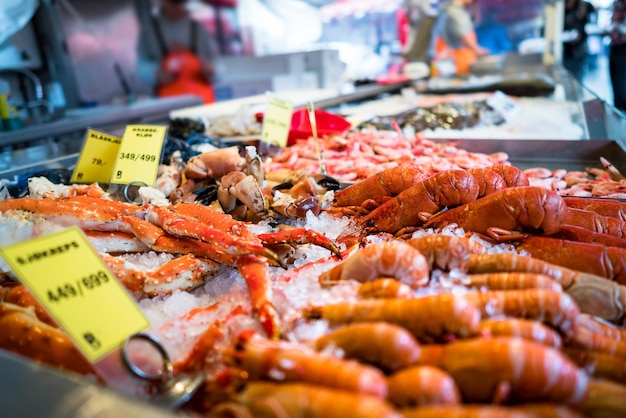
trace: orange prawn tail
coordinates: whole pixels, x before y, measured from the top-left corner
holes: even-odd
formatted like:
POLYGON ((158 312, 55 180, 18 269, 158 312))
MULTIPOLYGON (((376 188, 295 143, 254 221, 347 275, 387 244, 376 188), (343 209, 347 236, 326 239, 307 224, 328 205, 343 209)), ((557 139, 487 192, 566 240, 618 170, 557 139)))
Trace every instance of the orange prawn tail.
POLYGON ((336 418, 341 417, 350 417, 400 418, 401 416, 387 401, 374 396, 347 391, 328 388, 305 383, 287 383, 254 382, 247 384, 242 394, 238 398, 240 404, 232 403, 219 405, 225 416, 259 417, 266 416, 291 417, 296 416, 336 418), (242 411, 242 406, 247 409, 242 411))
POLYGON ((381 277, 394 277, 412 287, 420 287, 426 285, 429 279, 429 266, 421 252, 403 241, 390 241, 373 244, 359 250, 344 261, 327 272, 321 275, 319 280, 322 285, 338 283, 343 281, 352 280, 363 282, 368 282, 381 277))
POLYGON ((474 292, 465 295, 469 300, 481 306, 485 317, 501 315, 532 319, 547 323, 560 330, 563 335, 570 337, 574 334, 578 317, 580 310, 573 298, 566 293, 558 291, 543 289, 531 289, 527 290, 517 290, 474 292))
POLYGON ((490 339, 477 339, 458 341, 436 348, 437 354, 429 353, 427 347, 423 347, 423 361, 434 361, 436 366, 441 368, 452 376, 458 384, 465 402, 492 402, 505 387, 511 400, 518 401, 556 402, 572 405, 581 405, 587 398, 589 381, 588 374, 559 350, 520 338, 501 337, 490 339))
POLYGON ((532 257, 515 254, 503 253, 505 254, 471 254, 469 260, 468 273, 473 274, 501 272, 523 272, 541 274, 554 278, 564 289, 568 289, 577 279, 579 273, 573 270, 532 257))
POLYGON ((408 239, 406 243, 417 249, 425 256, 428 261, 430 268, 437 268, 446 271, 456 270, 462 272, 466 272, 467 270, 471 248, 470 238, 438 234, 434 234, 408 239))
POLYGON ((562 347, 562 338, 556 331, 535 320, 529 320, 514 318, 492 318, 482 320, 480 324, 481 334, 491 337, 499 337, 506 336, 524 338, 530 340, 549 346, 560 348, 562 347))
POLYGON ((401 326, 409 330, 418 340, 431 341, 435 339, 444 339, 452 335, 457 335, 463 337, 478 335, 478 328, 481 317, 480 309, 473 303, 463 297, 450 294, 437 294, 417 298, 403 299, 389 299, 359 300, 352 302, 342 302, 310 307, 302 313, 307 319, 324 319, 335 325, 362 322, 373 322, 384 321, 401 326))
POLYGON ((461 395, 457 385, 453 378, 448 374, 442 370, 435 367, 424 365, 419 365, 403 369, 395 373, 388 378, 389 388, 389 398, 392 403, 401 408, 426 405, 458 405, 462 403, 461 395))
POLYGON ((345 358, 353 358, 363 362, 375 365, 387 371, 393 371, 409 366, 419 358, 420 352, 420 346, 413 336, 404 327, 384 322, 350 324, 340 327, 318 338, 315 342, 315 348, 319 351, 335 348, 341 352, 345 358))
POLYGON ((363 283, 359 287, 358 294, 359 298, 367 299, 374 298, 387 298, 391 299, 398 298, 409 298, 413 296, 413 289, 409 286, 393 278, 380 278, 372 281, 363 283))
POLYGON ((307 347, 297 345, 285 342, 266 339, 257 334, 246 333, 235 338, 231 349, 227 354, 226 361, 232 361, 238 367, 247 372, 252 380, 261 380, 266 379, 284 382, 291 382, 300 381, 308 383, 366 394, 383 398, 387 396, 388 388, 385 376, 380 369, 354 361, 316 352, 307 347))
POLYGON ((541 289, 546 289, 558 291, 562 291, 562 286, 555 280, 549 276, 542 274, 523 272, 494 272, 496 273, 473 274, 468 276, 465 282, 468 286, 475 288, 495 290, 541 289))

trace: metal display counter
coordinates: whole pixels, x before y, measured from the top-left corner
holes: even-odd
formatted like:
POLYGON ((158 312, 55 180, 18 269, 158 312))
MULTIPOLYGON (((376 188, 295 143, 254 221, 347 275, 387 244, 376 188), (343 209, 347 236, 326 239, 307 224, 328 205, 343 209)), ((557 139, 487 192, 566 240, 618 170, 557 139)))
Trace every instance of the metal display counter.
MULTIPOLYGON (((160 410, 139 400, 129 399, 96 385, 21 359, 11 354, 0 351, 0 396, 3 414, 11 417, 46 416, 57 418, 70 418, 88 416, 110 416, 163 417, 172 416, 169 411, 160 410)), ((587 96, 585 91, 579 98, 591 139, 574 141, 560 140, 541 141, 533 140, 471 140, 451 138, 437 141, 452 142, 460 148, 473 152, 507 152, 511 163, 523 169, 539 166, 554 169, 583 170, 587 167, 598 166, 598 157, 607 157, 621 172, 626 172, 626 150, 624 138, 624 118, 593 96, 587 96)), ((156 107, 137 108, 134 113, 128 108, 111 109, 109 113, 84 117, 79 120, 64 120, 42 126, 28 128, 21 132, 0 134, 0 144, 5 145, 57 136, 76 134, 82 136, 86 127, 122 127, 126 124, 140 121, 144 123, 162 122, 171 117, 187 117, 207 108, 187 99, 160 102, 156 107)), ((407 86, 407 82, 382 86, 367 86, 347 95, 317 99, 314 104, 319 108, 336 106, 350 101, 372 100, 382 95, 394 93, 407 86)), ((39 166, 54 166, 67 167, 75 162, 76 155, 65 155, 60 157, 39 162, 39 166)), ((26 168, 15 167, 0 173, 0 177, 9 178, 26 168)), ((569 94, 581 94, 572 90, 569 94)))
POLYGON ((0 399, 3 417, 18 418, 44 417, 53 418, 91 418, 95 417, 106 418, 126 417, 147 418, 172 418, 180 415, 119 394, 96 384, 42 365, 34 363, 0 350, 0 399))

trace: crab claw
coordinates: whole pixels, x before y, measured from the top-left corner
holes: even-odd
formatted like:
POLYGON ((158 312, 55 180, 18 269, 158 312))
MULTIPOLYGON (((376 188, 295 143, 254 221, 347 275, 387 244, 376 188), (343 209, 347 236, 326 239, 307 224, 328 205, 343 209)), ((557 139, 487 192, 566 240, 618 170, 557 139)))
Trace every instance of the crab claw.
POLYGON ((190 158, 187 165, 184 170, 185 177, 190 179, 199 180, 209 177, 216 179, 232 171, 239 171, 246 161, 240 157, 238 146, 233 146, 226 148, 222 148, 203 153, 190 158))
POLYGON ((160 227, 167 232, 176 236, 191 238, 205 242, 214 244, 223 249, 225 253, 229 254, 238 255, 244 253, 254 254, 265 257, 280 264, 278 257, 275 253, 264 247, 262 243, 257 241, 238 238, 234 235, 227 232, 202 223, 190 216, 176 212, 170 209, 151 207, 145 206, 141 211, 137 211, 138 217, 142 217, 151 223, 160 227))
POLYGON ((270 302, 261 307, 257 311, 257 317, 261 324, 264 330, 271 339, 278 339, 281 333, 278 325, 279 321, 278 314, 275 308, 270 302))
POLYGON ((268 275, 267 264, 262 258, 252 255, 244 255, 238 258, 237 268, 244 278, 247 285, 253 307, 257 314, 257 317, 270 338, 278 338, 280 335, 280 323, 278 314, 272 301, 272 294, 271 283, 268 275))
POLYGON ((299 243, 303 244, 306 243, 317 245, 327 249, 341 259, 342 255, 338 246, 331 240, 323 234, 311 229, 303 228, 286 228, 279 231, 257 235, 258 238, 266 244, 299 243))
POLYGON ((517 240, 523 239, 529 236, 528 234, 522 233, 515 231, 511 231, 500 228, 494 227, 490 227, 487 231, 487 235, 491 238, 497 242, 501 242, 517 240))
POLYGON ((238 200, 242 203, 257 216, 264 217, 267 213, 267 203, 262 191, 255 178, 251 175, 247 175, 238 171, 229 173, 222 177, 220 187, 218 190, 218 198, 221 205, 225 212, 229 213, 233 211, 238 200))

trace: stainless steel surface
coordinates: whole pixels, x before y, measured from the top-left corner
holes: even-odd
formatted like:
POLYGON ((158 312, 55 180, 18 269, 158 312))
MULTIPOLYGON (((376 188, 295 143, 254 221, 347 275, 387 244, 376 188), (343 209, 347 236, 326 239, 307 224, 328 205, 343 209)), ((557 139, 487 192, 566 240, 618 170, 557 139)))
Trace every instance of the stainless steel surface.
POLYGON ((55 121, 29 126, 19 130, 0 133, 0 146, 4 146, 16 144, 68 134, 83 130, 89 127, 94 128, 116 125, 145 122, 146 123, 157 120, 166 121, 171 110, 186 107, 198 105, 202 103, 200 98, 193 96, 180 96, 170 98, 152 99, 124 105, 115 105, 81 109, 67 111, 63 117, 55 121))
POLYGON ((45 417, 50 418, 116 418, 121 417, 148 418, 164 418, 181 417, 179 415, 145 402, 121 395, 78 376, 66 373, 26 360, 7 352, 0 350, 0 406, 2 417, 19 418, 45 417))
POLYGON ((607 128, 605 123, 606 117, 604 106, 604 103, 599 99, 593 99, 583 102, 582 105, 583 111, 585 115, 586 122, 589 138, 608 138, 607 128))
POLYGON ((437 142, 452 142, 458 147, 473 152, 479 152, 488 154, 498 152, 503 152, 507 153, 512 164, 522 169, 537 167, 543 167, 551 169, 582 170, 588 167, 602 168, 599 158, 604 156, 622 173, 626 173, 626 151, 617 142, 610 140, 548 140, 544 141, 532 140, 481 140, 471 139, 467 140, 450 138, 433 140, 437 142))

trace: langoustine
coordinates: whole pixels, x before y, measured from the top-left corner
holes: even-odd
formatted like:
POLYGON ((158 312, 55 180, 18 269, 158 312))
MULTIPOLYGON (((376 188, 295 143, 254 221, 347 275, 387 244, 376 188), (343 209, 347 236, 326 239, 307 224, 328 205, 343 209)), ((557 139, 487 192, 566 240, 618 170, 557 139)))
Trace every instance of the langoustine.
POLYGON ((313 344, 318 351, 338 353, 338 357, 357 359, 362 362, 375 365, 386 371, 394 371, 409 366, 419 358, 420 350, 420 345, 407 329, 387 322, 373 322, 369 323, 357 323, 345 325, 332 330, 316 339, 313 344))
POLYGON ((574 333, 576 328, 577 320, 580 311, 578 306, 571 296, 563 292, 543 289, 489 291, 481 292, 470 292, 463 296, 481 308, 484 317, 491 317, 500 315, 535 319, 549 324, 560 331, 564 336, 571 337, 574 333))
POLYGON ((303 382, 385 398, 388 393, 388 386, 384 375, 380 369, 353 361, 344 359, 324 353, 319 353, 304 347, 268 340, 251 331, 243 331, 233 340, 231 349, 226 352, 226 361, 245 371, 251 380, 267 379, 282 382, 303 382))
POLYGON ((457 405, 462 403, 460 392, 454 379, 442 370, 431 366, 412 366, 399 371, 389 376, 388 380, 389 392, 389 400, 398 407, 403 408, 426 405, 457 405))
POLYGON ((280 384, 269 382, 253 382, 246 385, 242 393, 236 396, 234 400, 220 404, 212 410, 212 416, 231 416, 240 414, 244 416, 265 416, 269 417, 298 416, 341 418, 348 416, 360 418, 401 418, 402 416, 388 401, 375 396, 347 391, 341 391, 321 386, 304 383, 284 383, 280 384))
POLYGON ((0 302, 0 344, 1 348, 59 368, 81 374, 95 374, 95 370, 89 362, 76 347, 71 339, 59 328, 43 322, 35 315, 34 308, 29 308, 5 302, 0 302))
POLYGON ((479 324, 479 329, 482 336, 489 337, 505 337, 503 336, 523 338, 552 347, 559 348, 563 346, 562 338, 558 332, 552 328, 543 324, 536 320, 531 320, 516 318, 495 317, 481 320, 479 324))
POLYGON ((357 251, 340 264, 321 275, 319 280, 322 285, 334 284, 349 280, 355 280, 363 282, 371 281, 380 277, 395 277, 400 281, 412 287, 420 287, 428 283, 429 277, 429 267, 427 261, 420 251, 408 244, 400 241, 391 241, 372 244, 357 251))
POLYGON ((471 254, 467 273, 473 274, 499 272, 529 272, 549 276, 556 280, 562 287, 576 302, 583 313, 588 313, 612 321, 618 321, 624 318, 626 302, 626 287, 601 277, 567 268, 536 258, 515 254, 471 254))
POLYGON ((558 350, 523 339, 501 337, 490 339, 475 339, 455 342, 445 345, 431 345, 422 347, 422 354, 418 363, 432 365, 441 368, 452 376, 458 384, 465 402, 490 402, 495 400, 542 401, 579 405, 583 404, 588 393, 589 380, 587 374, 558 350))
POLYGON ((419 340, 431 340, 452 335, 456 335, 465 337, 477 335, 481 313, 477 306, 463 297, 449 294, 436 294, 416 298, 404 299, 359 300, 309 307, 303 313, 306 318, 313 319, 324 319, 333 324, 345 324, 363 322, 373 322, 384 321, 396 324, 406 328, 419 340))

